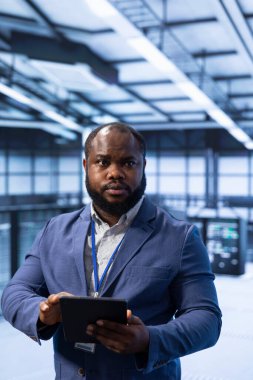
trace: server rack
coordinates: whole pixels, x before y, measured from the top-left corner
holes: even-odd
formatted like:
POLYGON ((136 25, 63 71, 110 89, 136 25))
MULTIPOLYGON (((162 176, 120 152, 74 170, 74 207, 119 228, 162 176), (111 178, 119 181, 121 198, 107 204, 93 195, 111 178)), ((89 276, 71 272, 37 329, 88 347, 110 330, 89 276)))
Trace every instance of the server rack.
POLYGON ((245 273, 245 266, 247 246, 247 224, 245 220, 238 218, 190 218, 191 222, 196 224, 199 228, 204 242, 207 248, 213 272, 218 274, 241 275, 245 273))

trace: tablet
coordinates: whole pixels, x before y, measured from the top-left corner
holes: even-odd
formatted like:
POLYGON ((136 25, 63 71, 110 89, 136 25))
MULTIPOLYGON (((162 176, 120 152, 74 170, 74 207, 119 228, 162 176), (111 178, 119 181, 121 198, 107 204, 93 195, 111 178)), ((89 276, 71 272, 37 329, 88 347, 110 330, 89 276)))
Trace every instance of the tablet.
POLYGON ((85 297, 65 296, 60 298, 60 304, 65 340, 69 342, 97 343, 96 339, 86 334, 86 328, 88 324, 94 324, 97 320, 102 319, 125 324, 127 323, 127 301, 122 299, 109 298, 103 297, 99 298, 89 297, 85 297))

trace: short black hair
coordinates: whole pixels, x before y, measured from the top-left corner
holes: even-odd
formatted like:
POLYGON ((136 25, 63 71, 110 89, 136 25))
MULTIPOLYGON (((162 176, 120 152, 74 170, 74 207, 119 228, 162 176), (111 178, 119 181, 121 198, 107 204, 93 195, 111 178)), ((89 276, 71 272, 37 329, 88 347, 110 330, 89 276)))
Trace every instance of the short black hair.
POLYGON ((137 141, 139 143, 140 149, 144 159, 145 159, 146 153, 146 144, 144 139, 142 135, 132 127, 127 124, 119 122, 115 122, 111 123, 108 123, 100 126, 94 129, 88 136, 85 142, 84 148, 86 160, 87 159, 91 150, 91 148, 92 142, 100 130, 105 129, 103 128, 109 127, 112 129, 116 129, 121 132, 124 133, 131 133, 137 141))

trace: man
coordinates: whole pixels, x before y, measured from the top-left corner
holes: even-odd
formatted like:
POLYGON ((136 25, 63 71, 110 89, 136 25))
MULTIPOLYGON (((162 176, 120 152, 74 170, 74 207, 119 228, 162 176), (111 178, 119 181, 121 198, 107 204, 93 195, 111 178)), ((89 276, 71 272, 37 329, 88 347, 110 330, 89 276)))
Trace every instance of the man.
POLYGON ((5 290, 2 299, 2 309, 7 320, 35 340, 54 338, 56 379, 72 380, 84 377, 88 380, 119 380, 156 379, 177 380, 181 379, 179 357, 214 345, 219 337, 221 322, 221 317, 207 254, 196 228, 190 224, 177 220, 152 204, 144 194, 146 182, 144 173, 145 163, 145 143, 140 134, 125 124, 113 123, 99 127, 91 133, 86 141, 84 167, 86 174, 86 186, 93 203, 79 211, 58 216, 49 221, 36 240, 24 264, 17 272, 5 290), (92 295, 127 299, 129 308, 127 313, 128 323, 124 325, 109 321, 99 320, 96 324, 88 326, 86 332, 101 342, 88 352, 89 347, 78 348, 64 340, 59 304, 59 297, 69 294, 81 296, 92 295))

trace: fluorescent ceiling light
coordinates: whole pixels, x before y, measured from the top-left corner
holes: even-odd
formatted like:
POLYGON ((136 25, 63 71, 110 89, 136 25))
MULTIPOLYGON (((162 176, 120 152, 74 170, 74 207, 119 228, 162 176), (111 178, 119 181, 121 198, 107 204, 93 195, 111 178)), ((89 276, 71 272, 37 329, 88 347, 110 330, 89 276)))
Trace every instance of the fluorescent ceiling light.
POLYGON ((71 132, 60 127, 59 125, 51 123, 51 125, 49 125, 49 123, 45 125, 42 125, 41 129, 42 129, 52 134, 59 135, 70 140, 76 140, 77 136, 77 135, 71 132))
POLYGON ((1 93, 13 99, 14 99, 20 103, 28 105, 31 108, 42 113, 47 117, 70 129, 74 130, 78 132, 82 133, 83 129, 81 126, 74 122, 59 114, 52 110, 50 106, 43 102, 35 99, 33 100, 7 86, 2 83, 0 83, 0 93, 1 93))
POLYGON ((30 106, 32 102, 32 100, 26 96, 7 86, 2 83, 0 83, 0 92, 5 95, 15 100, 20 103, 30 106))
POLYGON ((53 111, 48 111, 44 112, 44 115, 53 120, 69 128, 78 132, 83 132, 83 128, 78 125, 78 124, 67 118, 53 111))
POLYGON ((76 134, 72 132, 62 128, 59 124, 44 122, 39 121, 17 120, 0 120, 0 127, 15 128, 20 128, 39 129, 44 130, 52 134, 59 135, 70 140, 74 140, 78 137, 77 136, 76 134))
POLYGON ((109 18, 113 17, 118 14, 118 12, 108 1, 104 0, 85 0, 85 1, 94 14, 95 13, 98 17, 103 18, 109 18))
POLYGON ((227 129, 233 128, 237 127, 235 123, 225 112, 218 108, 216 108, 207 111, 210 117, 215 120, 218 124, 227 129))
POLYGON ((252 150, 253 150, 253 141, 251 140, 249 141, 248 141, 244 144, 247 149, 252 150))
POLYGON ((246 143, 250 141, 250 139, 248 135, 241 129, 237 127, 233 127, 235 128, 228 129, 228 132, 235 138, 240 142, 242 143, 246 143))
POLYGON ((147 38, 145 37, 143 33, 122 14, 107 0, 84 0, 94 14, 102 19, 114 30, 120 35, 126 38, 128 44, 134 48, 143 57, 161 72, 165 74, 194 102, 202 106, 212 119, 225 128, 237 139, 241 142, 246 142, 250 140, 246 133, 238 127, 234 121, 222 110, 201 90, 161 51, 147 38))
POLYGON ((118 121, 119 120, 114 117, 110 115, 108 115, 104 114, 106 115, 102 115, 94 116, 92 117, 92 121, 96 123, 97 124, 105 124, 118 121))
POLYGON ((141 36, 142 37, 128 38, 127 43, 135 49, 143 57, 150 63, 160 71, 167 75, 174 81, 186 81, 187 77, 177 68, 175 64, 171 61, 152 43, 145 37, 141 36))
POLYGON ((113 6, 106 0, 84 0, 86 4, 94 14, 102 19, 114 30, 120 35, 124 37, 131 37, 138 36, 142 34, 132 23, 113 6))
POLYGON ((202 91, 193 83, 190 81, 185 81, 187 82, 182 82, 176 83, 177 87, 186 95, 196 103, 201 106, 205 109, 212 108, 216 107, 215 106, 214 102, 202 91))

